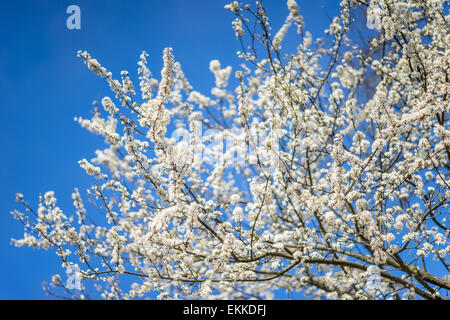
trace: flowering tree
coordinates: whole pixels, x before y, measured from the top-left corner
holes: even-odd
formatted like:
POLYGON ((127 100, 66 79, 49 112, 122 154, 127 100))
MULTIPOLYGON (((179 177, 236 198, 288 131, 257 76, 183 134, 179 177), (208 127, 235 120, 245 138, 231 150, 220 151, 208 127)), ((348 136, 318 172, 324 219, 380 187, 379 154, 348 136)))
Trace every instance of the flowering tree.
POLYGON ((74 281, 67 282, 57 274, 45 288, 59 297, 89 298, 94 285, 105 299, 144 297, 156 290, 161 298, 272 298, 274 290, 302 291, 307 297, 335 299, 448 299, 450 284, 448 255, 450 251, 448 215, 450 154, 449 91, 450 36, 448 6, 444 0, 342 0, 340 13, 332 21, 322 38, 314 39, 306 29, 299 8, 294 0, 287 0, 288 15, 282 27, 273 34, 262 2, 250 5, 233 2, 225 6, 235 17, 233 29, 242 46, 242 63, 235 72, 214 60, 209 64, 216 81, 209 97, 192 89, 170 48, 164 49, 161 80, 154 79, 147 65, 147 54, 143 52, 138 63, 139 95, 127 71, 121 71, 121 81, 86 52, 78 52, 79 57, 95 74, 107 80, 114 96, 103 98, 92 119, 75 118, 86 129, 105 138, 105 148, 97 151, 93 160, 82 159, 79 164, 95 181, 86 196, 104 213, 105 221, 93 221, 77 188, 73 194, 74 214, 63 214, 52 191, 45 193, 35 211, 19 193, 16 198, 26 209, 12 214, 25 225, 24 239, 12 240, 16 245, 45 249, 54 248, 74 281), (282 44, 291 26, 298 45, 293 52, 282 51, 282 44), (362 14, 367 14, 367 25, 357 24, 362 14), (130 288, 120 284, 126 278, 134 281, 130 288))

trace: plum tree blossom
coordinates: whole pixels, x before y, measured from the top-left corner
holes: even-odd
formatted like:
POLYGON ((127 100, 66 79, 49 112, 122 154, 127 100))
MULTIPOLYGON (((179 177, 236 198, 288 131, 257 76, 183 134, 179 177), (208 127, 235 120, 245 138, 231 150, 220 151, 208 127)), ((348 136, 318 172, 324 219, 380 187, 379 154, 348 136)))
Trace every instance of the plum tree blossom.
POLYGON ((234 1, 224 6, 234 18, 232 28, 243 49, 237 53, 243 64, 232 68, 212 59, 209 68, 215 80, 209 93, 193 90, 171 48, 164 49, 161 76, 154 78, 147 63, 149 54, 143 52, 138 63, 138 86, 127 71, 121 71, 119 80, 86 51, 79 51, 78 56, 94 74, 106 80, 113 94, 103 98, 91 119, 75 118, 82 127, 105 138, 103 148, 79 161, 80 166, 94 181, 84 197, 76 188, 72 196, 74 209, 59 208, 53 190, 40 197, 37 209, 31 207, 20 193, 16 200, 24 206, 12 214, 24 224, 24 236, 13 244, 41 249, 55 249, 65 270, 77 270, 80 288, 66 287, 64 275, 55 274, 44 289, 59 297, 77 298, 134 299, 157 292, 159 299, 201 298, 208 299, 274 298, 274 291, 281 289, 317 299, 448 299, 450 286, 449 265, 450 140, 449 103, 450 37, 448 4, 443 0, 342 0, 339 14, 333 18, 322 37, 313 39, 304 22, 300 1, 287 0, 286 19, 281 28, 273 31, 262 1, 248 4, 234 1), (289 39, 297 44, 293 52, 284 51, 282 44, 289 39), (89 210, 101 210, 104 221, 94 221, 89 210), (372 28, 357 22, 367 18, 372 28))

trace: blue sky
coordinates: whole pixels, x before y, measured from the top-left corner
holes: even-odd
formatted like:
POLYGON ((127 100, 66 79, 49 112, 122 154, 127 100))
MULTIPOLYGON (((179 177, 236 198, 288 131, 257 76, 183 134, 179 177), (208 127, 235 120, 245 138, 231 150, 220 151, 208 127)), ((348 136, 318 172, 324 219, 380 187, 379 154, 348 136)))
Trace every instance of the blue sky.
MULTIPOLYGON (((208 68, 210 59, 219 59, 223 65, 237 66, 240 61, 234 53, 241 48, 231 27, 232 14, 222 8, 227 1, 213 0, 177 1, 173 0, 147 1, 125 0, 52 0, 18 0, 14 1, 0 1, 0 85, 0 134, 3 146, 0 162, 0 299, 47 299, 40 285, 60 269, 60 260, 54 253, 10 246, 10 237, 21 238, 23 231, 21 224, 13 219, 9 212, 17 207, 14 201, 16 192, 21 192, 32 205, 36 206, 39 194, 51 190, 55 190, 61 209, 72 210, 70 194, 76 186, 83 192, 92 181, 78 166, 77 161, 83 158, 92 158, 97 147, 102 147, 102 139, 84 130, 72 119, 76 116, 89 117, 93 102, 110 93, 105 81, 95 76, 76 56, 77 50, 87 50, 118 77, 121 70, 128 70, 135 80, 139 54, 145 49, 149 54, 149 66, 153 74, 158 75, 161 67, 161 54, 164 47, 173 46, 175 59, 181 63, 184 71, 193 87, 200 92, 209 93, 214 79, 208 68), (81 30, 67 30, 66 25, 66 7, 76 3, 81 9, 81 30)), ((298 1, 309 32, 317 36, 327 27, 328 19, 321 7, 326 4, 328 14, 332 15, 337 11, 339 0, 298 1)), ((284 0, 265 0, 265 4, 275 32, 281 26, 288 11, 284 0)))

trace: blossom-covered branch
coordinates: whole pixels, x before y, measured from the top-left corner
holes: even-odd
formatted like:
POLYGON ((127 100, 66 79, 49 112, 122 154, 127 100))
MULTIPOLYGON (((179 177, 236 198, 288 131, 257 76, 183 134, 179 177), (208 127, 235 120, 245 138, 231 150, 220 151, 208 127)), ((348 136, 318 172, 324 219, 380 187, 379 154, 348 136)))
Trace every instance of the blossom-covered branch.
POLYGON ((235 17, 232 27, 242 49, 238 54, 242 61, 235 71, 213 59, 209 65, 215 80, 209 95, 193 89, 170 48, 165 48, 160 79, 153 78, 147 63, 148 54, 143 52, 138 63, 139 86, 134 85, 127 71, 122 71, 120 81, 87 52, 79 52, 80 59, 97 75, 105 79, 112 91, 112 96, 103 98, 92 119, 75 118, 84 128, 105 138, 105 145, 91 160, 81 159, 80 166, 94 181, 87 194, 92 204, 86 206, 78 190, 73 193, 74 215, 59 208, 53 190, 44 194, 36 211, 18 194, 17 199, 25 208, 12 214, 25 225, 24 239, 13 240, 15 245, 44 249, 55 248, 66 270, 77 270, 82 287, 74 289, 65 284, 61 275, 55 275, 46 287, 49 292, 63 298, 91 298, 97 289, 102 298, 113 299, 144 297, 157 290, 160 299, 201 298, 209 299, 274 298, 274 290, 302 291, 306 296, 331 299, 448 299, 450 287, 449 266, 450 139, 449 116, 450 15, 445 1, 389 0, 341 0, 341 9, 321 38, 313 39, 302 16, 301 4, 287 0, 285 24, 273 31, 262 1, 246 4, 235 1, 225 6, 235 17), (89 210, 101 210, 105 221, 94 221, 89 210), (284 41, 298 41, 293 52, 283 50, 284 41), (122 279, 134 278, 132 287, 124 287, 122 279), (369 29, 357 22, 367 14, 369 29))

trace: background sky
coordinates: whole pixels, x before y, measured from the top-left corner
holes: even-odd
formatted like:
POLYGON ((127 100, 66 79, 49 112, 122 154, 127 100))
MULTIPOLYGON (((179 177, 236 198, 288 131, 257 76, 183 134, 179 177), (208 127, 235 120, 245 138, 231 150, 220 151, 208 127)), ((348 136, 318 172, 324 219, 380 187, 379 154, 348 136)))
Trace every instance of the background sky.
MULTIPOLYGON (((93 180, 84 174, 76 162, 83 158, 91 159, 97 147, 102 147, 103 139, 86 131, 72 119, 76 116, 89 117, 93 101, 110 94, 106 81, 94 75, 76 56, 77 50, 86 50, 118 78, 121 70, 128 70, 135 81, 140 52, 147 50, 149 67, 155 77, 160 75, 162 49, 171 45, 176 61, 180 62, 187 77, 195 90, 208 94, 215 78, 209 71, 209 60, 220 59, 222 66, 231 65, 236 67, 240 62, 235 53, 240 47, 231 26, 233 15, 222 7, 229 1, 215 0, 140 0, 16 0, 0 2, 0 135, 2 144, 0 162, 0 299, 48 299, 42 288, 42 282, 50 280, 52 275, 61 271, 59 258, 54 253, 11 246, 10 239, 23 237, 23 226, 9 214, 14 209, 21 209, 14 201, 16 192, 21 192, 34 208, 37 204, 39 195, 53 189, 63 210, 72 210, 71 192, 77 186, 82 194, 93 180), (66 29, 66 9, 73 3, 81 8, 81 30, 66 29)), ((297 0, 307 28, 314 36, 319 36, 329 23, 327 15, 333 16, 338 10, 339 0, 297 0), (326 13, 322 8, 326 3, 326 13)), ((274 34, 282 24, 288 12, 284 0, 264 0, 274 34)))

